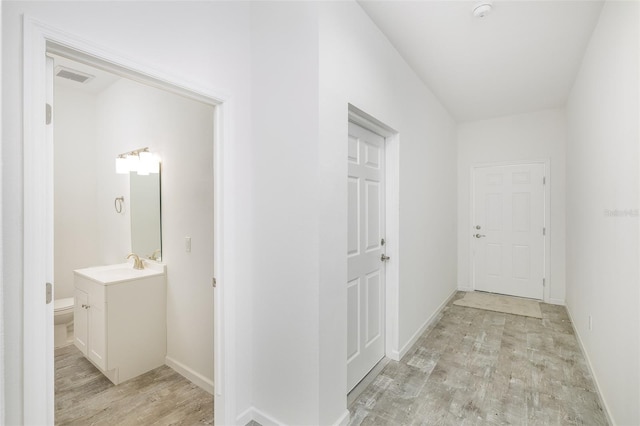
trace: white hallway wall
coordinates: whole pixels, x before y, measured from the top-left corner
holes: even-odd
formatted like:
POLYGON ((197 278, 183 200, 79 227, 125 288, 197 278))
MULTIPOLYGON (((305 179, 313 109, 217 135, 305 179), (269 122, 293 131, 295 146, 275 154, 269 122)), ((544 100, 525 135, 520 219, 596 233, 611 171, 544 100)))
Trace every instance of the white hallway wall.
MULTIPOLYGON (((21 283, 21 210, 5 206, 22 206, 20 94, 21 16, 24 12, 145 64, 231 94, 232 128, 224 130, 230 144, 225 159, 233 172, 225 182, 225 192, 233 195, 225 217, 234 219, 225 231, 227 285, 236 285, 235 323, 237 356, 229 366, 237 368, 236 414, 251 406, 285 423, 333 423, 346 413, 345 377, 346 259, 346 150, 347 104, 354 104, 400 132, 400 266, 399 318, 396 348, 401 352, 456 287, 456 164, 455 123, 427 88, 422 84, 356 3, 303 4, 157 3, 82 3, 45 2, 41 3, 3 3, 4 57, 4 122, 15 124, 3 128, 3 140, 15 142, 3 146, 8 167, 4 169, 4 196, 5 254, 5 282, 21 283), (140 34, 140 19, 146 30, 140 34), (119 31, 111 31, 115 22, 119 31)), ((21 323, 16 321, 7 326, 7 420, 19 424, 21 413, 21 323)), ((6 316, 21 318, 20 284, 5 293, 6 316)))
MULTIPOLYGON (((253 314, 255 319, 252 332, 253 356, 253 405, 257 411, 282 424, 317 424, 319 416, 318 317, 318 258, 319 250, 317 189, 319 176, 317 166, 318 159, 317 6, 310 2, 256 2, 251 5, 252 63, 252 112, 253 122, 255 194, 253 201, 256 214, 252 229, 255 244, 252 266, 258 275, 253 290, 253 314)), ((264 425, 265 419, 257 419, 264 425)))
POLYGON ((458 129, 458 259, 457 263, 458 277, 458 288, 466 290, 472 289, 470 237, 473 226, 470 215, 471 203, 471 167, 477 164, 550 159, 550 172, 547 177, 548 184, 547 188, 551 191, 550 222, 547 226, 549 232, 551 256, 547 281, 550 288, 550 303, 564 304, 565 297, 565 173, 566 127, 564 110, 547 110, 526 114, 522 114, 459 124, 458 129))
POLYGON ((235 394, 238 407, 248 407, 250 399, 251 318, 249 285, 251 276, 249 227, 251 212, 250 126, 245 125, 252 115, 249 107, 250 85, 249 5, 245 3, 214 2, 206 3, 179 3, 155 2, 151 8, 149 2, 2 2, 2 110, 3 247, 5 391, 5 424, 21 424, 23 400, 22 375, 22 224, 23 211, 22 144, 22 14, 28 15, 126 57, 133 58, 140 64, 186 80, 213 92, 224 94, 229 100, 225 107, 230 126, 224 129, 226 146, 224 151, 225 177, 223 184, 228 197, 225 204, 225 285, 235 286, 238 305, 227 306, 236 314, 235 321, 239 331, 236 340, 227 343, 236 347, 237 358, 228 361, 231 367, 237 366, 237 388, 226 390, 235 394))
POLYGON ((397 334, 392 344, 394 352, 402 353, 439 307, 456 288, 456 165, 455 122, 433 94, 416 76, 385 37, 355 2, 322 2, 319 8, 320 36, 320 88, 319 194, 320 206, 319 224, 320 234, 320 388, 321 424, 331 424, 345 407, 346 369, 345 361, 346 347, 346 278, 347 122, 348 104, 352 104, 399 132, 399 206, 399 241, 389 242, 398 246, 399 289, 397 334))
POLYGON ((254 311, 253 351, 260 356, 253 357, 253 403, 258 419, 267 423, 298 424, 334 424, 346 414, 346 281, 347 119, 350 102, 400 132, 400 242, 400 278, 398 335, 394 347, 399 353, 455 289, 456 197, 455 123, 356 3, 296 3, 258 2, 252 5, 252 39, 254 164, 256 195, 253 208, 260 214, 256 219, 254 264, 261 277, 254 288, 254 311))
POLYGON ((615 423, 621 425, 640 425, 640 298, 638 224, 637 210, 639 206, 639 99, 639 3, 611 1, 605 3, 597 26, 589 44, 567 106, 568 139, 567 152, 567 306, 590 361, 604 398, 615 423), (620 210, 623 216, 607 216, 606 210, 620 210), (588 320, 591 314, 594 327, 589 331, 588 320), (631 215, 625 216, 625 210, 632 210, 631 215))

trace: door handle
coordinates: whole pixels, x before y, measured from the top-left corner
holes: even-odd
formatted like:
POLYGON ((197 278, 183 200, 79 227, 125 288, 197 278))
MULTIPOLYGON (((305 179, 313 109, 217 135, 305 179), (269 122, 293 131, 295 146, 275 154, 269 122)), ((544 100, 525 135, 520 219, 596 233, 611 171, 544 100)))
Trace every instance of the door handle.
POLYGON ((391 258, 388 256, 387 257, 384 253, 382 254, 381 255, 380 260, 383 262, 387 261, 391 258))
POLYGON ((480 234, 475 234, 474 236, 475 238, 479 238, 486 237, 486 235, 480 234))

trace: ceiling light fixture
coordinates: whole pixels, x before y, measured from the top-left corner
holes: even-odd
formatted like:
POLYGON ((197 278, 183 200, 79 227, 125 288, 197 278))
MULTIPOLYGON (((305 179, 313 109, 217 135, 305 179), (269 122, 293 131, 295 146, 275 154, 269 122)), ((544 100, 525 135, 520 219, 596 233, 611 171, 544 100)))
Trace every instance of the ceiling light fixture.
POLYGON ((474 6, 473 11, 473 15, 478 18, 483 18, 487 16, 490 12, 492 9, 492 1, 490 0, 482 0, 477 2, 474 6))
POLYGON ((116 173, 121 174, 127 174, 130 172, 137 172, 138 175, 147 175, 150 173, 159 173, 159 166, 160 160, 158 156, 150 152, 147 147, 121 154, 116 159, 116 173))

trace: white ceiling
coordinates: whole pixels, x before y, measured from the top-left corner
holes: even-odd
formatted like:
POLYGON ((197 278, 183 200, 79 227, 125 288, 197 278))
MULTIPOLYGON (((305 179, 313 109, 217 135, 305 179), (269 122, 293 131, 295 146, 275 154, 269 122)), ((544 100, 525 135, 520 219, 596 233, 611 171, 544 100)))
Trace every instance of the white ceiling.
POLYGON ((391 42, 417 74, 441 101, 458 122, 470 121, 564 106, 576 75, 583 55, 598 18, 603 2, 594 0, 580 1, 543 0, 539 1, 509 0, 494 0, 492 12, 484 18, 476 18, 471 14, 475 1, 456 0, 422 1, 387 0, 382 1, 359 0, 360 5, 391 42))

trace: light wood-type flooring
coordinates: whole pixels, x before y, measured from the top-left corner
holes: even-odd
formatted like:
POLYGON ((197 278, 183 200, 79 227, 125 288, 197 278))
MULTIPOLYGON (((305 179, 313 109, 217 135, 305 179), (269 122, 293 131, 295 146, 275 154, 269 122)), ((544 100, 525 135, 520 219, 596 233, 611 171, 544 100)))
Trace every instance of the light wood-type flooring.
MULTIPOLYGON (((373 381, 350 406, 351 425, 585 425, 593 426, 608 424, 587 365, 581 351, 565 308, 541 303, 542 319, 519 316, 452 305, 453 299, 442 312, 437 323, 428 330, 400 362, 390 361, 373 381)), ((462 297, 463 293, 457 293, 453 300, 462 297)))
POLYGON ((98 371, 81 353, 74 345, 55 349, 55 425, 213 425, 213 397, 168 367, 163 366, 116 386, 98 371))

